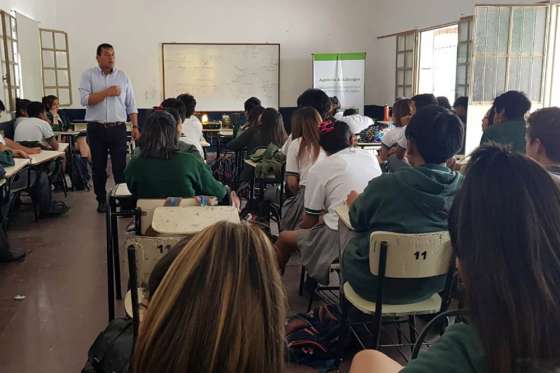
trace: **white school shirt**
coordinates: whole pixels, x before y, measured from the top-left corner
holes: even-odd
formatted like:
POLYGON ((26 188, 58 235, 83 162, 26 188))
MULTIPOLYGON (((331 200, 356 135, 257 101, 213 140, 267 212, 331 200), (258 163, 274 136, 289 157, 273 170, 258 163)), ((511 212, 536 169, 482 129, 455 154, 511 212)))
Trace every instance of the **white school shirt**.
POLYGON ((290 134, 287 139, 283 145, 280 150, 285 154, 287 155, 289 150, 289 148, 291 144, 293 141, 292 134, 290 134))
POLYGON ((201 144, 201 140, 204 139, 203 134, 203 129, 202 124, 198 118, 194 115, 192 115, 188 118, 186 118, 182 125, 182 130, 183 136, 182 140, 189 144, 194 145, 200 153, 202 158, 204 159, 204 152, 201 144))
POLYGON ((381 175, 382 171, 376 157, 366 150, 350 147, 325 158, 314 165, 309 171, 304 200, 305 213, 318 216, 322 211, 326 212, 322 219, 330 229, 338 230, 338 216, 335 211, 336 207, 346 201, 348 194, 354 190, 360 193, 365 189, 370 180, 381 175))
POLYGON ((372 118, 359 114, 353 114, 355 115, 344 116, 338 120, 346 123, 349 127, 353 135, 354 134, 358 134, 360 133, 375 123, 372 118))
POLYGON ((298 160, 298 155, 301 144, 302 138, 297 138, 291 142, 288 149, 286 161, 286 175, 297 175, 299 178, 299 186, 306 186, 307 184, 308 174, 311 167, 318 162, 327 157, 326 153, 321 147, 317 158, 314 162, 311 155, 301 160, 298 160))
POLYGON ((32 142, 32 141, 43 142, 47 139, 54 137, 54 133, 50 124, 42 119, 36 118, 23 118, 19 123, 15 129, 14 137, 14 141, 19 142, 27 141, 32 142))
POLYGON ((4 138, 2 134, 0 134, 0 143, 1 145, 5 145, 6 143, 4 138))
POLYGON ((384 135, 382 139, 382 143, 389 148, 395 145, 397 145, 404 149, 408 148, 407 147, 407 142, 405 134, 406 126, 398 127, 393 128, 386 133, 384 135))

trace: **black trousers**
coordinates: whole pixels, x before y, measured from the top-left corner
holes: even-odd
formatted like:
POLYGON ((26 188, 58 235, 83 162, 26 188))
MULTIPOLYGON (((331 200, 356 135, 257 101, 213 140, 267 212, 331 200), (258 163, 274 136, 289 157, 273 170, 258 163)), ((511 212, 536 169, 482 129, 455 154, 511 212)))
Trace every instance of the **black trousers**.
POLYGON ((115 184, 124 183, 124 170, 126 166, 127 138, 126 125, 122 124, 111 127, 107 127, 91 121, 87 126, 87 137, 92 156, 92 168, 94 191, 98 202, 106 201, 107 162, 107 157, 110 153, 113 176, 115 184))

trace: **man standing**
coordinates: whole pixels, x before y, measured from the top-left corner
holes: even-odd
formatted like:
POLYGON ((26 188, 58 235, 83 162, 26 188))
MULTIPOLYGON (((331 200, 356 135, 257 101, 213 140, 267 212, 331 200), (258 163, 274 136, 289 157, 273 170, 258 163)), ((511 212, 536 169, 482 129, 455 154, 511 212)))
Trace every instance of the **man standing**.
POLYGON ((137 112, 132 84, 124 72, 115 68, 115 55, 114 48, 109 44, 104 43, 97 47, 97 58, 98 66, 87 70, 83 73, 79 89, 82 105, 86 107, 87 135, 92 154, 92 168, 94 189, 98 203, 97 211, 101 213, 106 212, 107 153, 109 152, 111 159, 112 170, 115 183, 123 183, 126 164, 127 139, 126 124, 128 115, 132 124, 132 137, 136 140, 139 136, 137 112))

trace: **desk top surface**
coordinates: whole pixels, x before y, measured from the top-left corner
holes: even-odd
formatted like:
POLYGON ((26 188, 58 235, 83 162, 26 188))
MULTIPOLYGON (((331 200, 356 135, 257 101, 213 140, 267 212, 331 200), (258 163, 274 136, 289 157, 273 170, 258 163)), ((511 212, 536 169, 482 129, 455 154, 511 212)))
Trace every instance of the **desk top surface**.
POLYGON ((68 147, 69 147, 69 143, 67 143, 59 142, 59 146, 58 151, 61 152, 65 152, 68 147))
POLYGON ((78 131, 54 131, 54 134, 58 136, 58 135, 69 136, 76 136, 80 134, 82 132, 78 131))
POLYGON ((31 163, 30 159, 20 158, 14 158, 15 164, 14 166, 5 167, 6 173, 5 177, 7 178, 11 178, 24 168, 31 163))
POLYGON ((254 168, 257 166, 257 163, 248 159, 246 159, 245 161, 244 159, 244 163, 254 168))
MULTIPOLYGON (((41 164, 46 162, 63 156, 64 155, 64 151, 45 150, 38 154, 36 154, 30 155, 31 163, 31 165, 36 165, 41 164)), ((62 149, 66 149, 67 145, 62 149)))
POLYGON ((189 207, 159 207, 155 209, 152 222, 152 227, 157 233, 165 235, 177 235, 194 234, 220 221, 226 221, 234 223, 240 223, 239 214, 238 210, 232 206, 207 206, 203 207, 199 206, 191 206, 189 207))
POLYGON ((335 208, 335 211, 339 218, 339 221, 343 223, 347 228, 353 229, 350 219, 349 214, 349 208, 345 202, 335 208))

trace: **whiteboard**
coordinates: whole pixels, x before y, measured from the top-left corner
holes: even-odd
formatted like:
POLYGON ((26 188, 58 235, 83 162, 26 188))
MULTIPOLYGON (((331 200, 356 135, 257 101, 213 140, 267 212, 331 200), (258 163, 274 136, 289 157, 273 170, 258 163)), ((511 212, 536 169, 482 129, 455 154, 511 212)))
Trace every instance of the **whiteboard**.
POLYGON ((196 111, 242 111, 244 102, 247 98, 255 96, 260 99, 264 107, 279 107, 279 66, 280 44, 175 44, 163 43, 162 47, 163 69, 163 90, 165 98, 178 96, 183 93, 190 93, 197 99, 196 111))

